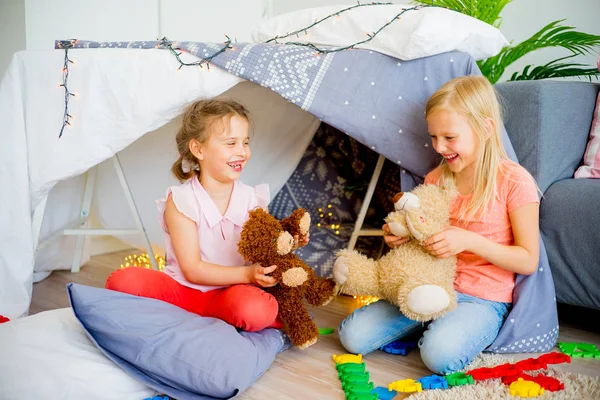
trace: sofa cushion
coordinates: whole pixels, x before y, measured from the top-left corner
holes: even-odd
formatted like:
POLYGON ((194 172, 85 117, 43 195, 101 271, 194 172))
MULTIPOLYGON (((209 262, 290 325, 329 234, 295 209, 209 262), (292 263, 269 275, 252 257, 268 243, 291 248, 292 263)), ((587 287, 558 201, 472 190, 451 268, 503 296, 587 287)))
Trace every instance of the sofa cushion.
POLYGON ((576 170, 581 163, 588 141, 594 108, 600 85, 583 82, 546 81, 520 81, 499 83, 496 87, 502 98, 505 111, 505 126, 520 163, 532 174, 543 193, 555 181, 572 178, 576 170))
POLYGON ((589 140, 583 160, 583 165, 579 167, 575 174, 575 178, 600 178, 600 93, 599 93, 596 104, 596 106, 589 140))
POLYGON ((598 254, 597 244, 600 243, 600 213, 598 206, 600 195, 600 181, 592 179, 567 179, 555 183, 550 186, 542 198, 540 212, 540 225, 555 283, 557 300, 564 303, 600 309, 600 258, 598 254))

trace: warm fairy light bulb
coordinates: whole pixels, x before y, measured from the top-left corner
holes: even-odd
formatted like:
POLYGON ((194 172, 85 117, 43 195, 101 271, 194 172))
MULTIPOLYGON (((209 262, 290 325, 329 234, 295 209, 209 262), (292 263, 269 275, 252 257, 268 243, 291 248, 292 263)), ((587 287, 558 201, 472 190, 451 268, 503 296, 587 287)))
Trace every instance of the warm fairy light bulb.
MULTIPOLYGON (((144 268, 148 269, 152 269, 152 265, 149 258, 148 253, 143 254, 138 256, 137 254, 131 255, 125 257, 125 264, 121 264, 121 268, 136 267, 144 268)), ((159 271, 163 270, 165 266, 165 261, 164 257, 155 254, 155 259, 156 259, 159 271)))

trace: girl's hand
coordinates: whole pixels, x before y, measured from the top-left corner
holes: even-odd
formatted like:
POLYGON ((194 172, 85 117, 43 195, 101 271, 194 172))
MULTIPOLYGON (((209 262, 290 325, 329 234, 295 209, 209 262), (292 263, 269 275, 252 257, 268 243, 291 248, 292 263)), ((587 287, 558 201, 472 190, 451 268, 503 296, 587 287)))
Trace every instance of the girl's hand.
POLYGON ((439 258, 445 258, 450 257, 467 250, 468 244, 471 238, 472 232, 456 227, 450 226, 445 230, 434 235, 426 239, 423 243, 423 247, 431 254, 439 258))
POLYGON ((255 263, 248 267, 249 269, 248 278, 251 283, 261 287, 270 287, 275 286, 278 282, 274 277, 266 275, 274 271, 277 267, 276 265, 272 265, 268 267, 262 267, 260 263, 255 263))
POLYGON ((303 236, 295 235, 294 238, 294 245, 292 251, 293 251, 308 244, 308 243, 310 239, 310 232, 307 233, 307 234, 303 236))
POLYGON ((383 224, 382 228, 384 232, 384 240, 387 245, 392 248, 395 248, 409 241, 409 237, 399 237, 392 234, 387 224, 383 224))

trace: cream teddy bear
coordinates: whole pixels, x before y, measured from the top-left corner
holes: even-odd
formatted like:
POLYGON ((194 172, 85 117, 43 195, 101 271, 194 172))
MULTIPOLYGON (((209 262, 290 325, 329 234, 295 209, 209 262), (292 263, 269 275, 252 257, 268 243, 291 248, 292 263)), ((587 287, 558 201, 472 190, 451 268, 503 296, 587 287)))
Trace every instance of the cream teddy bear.
POLYGON ((409 241, 391 250, 379 260, 370 259, 354 250, 340 250, 333 267, 334 280, 341 285, 341 292, 350 295, 369 295, 378 297, 398 306, 401 312, 407 317, 416 321, 426 321, 437 318, 456 307, 456 295, 453 284, 456 268, 456 257, 437 258, 426 251, 422 246, 422 241, 449 226, 449 214, 450 202, 457 194, 456 188, 444 189, 434 185, 420 185, 411 192, 397 194, 394 199, 395 211, 391 212, 385 219, 392 233, 400 237, 410 237, 409 241))

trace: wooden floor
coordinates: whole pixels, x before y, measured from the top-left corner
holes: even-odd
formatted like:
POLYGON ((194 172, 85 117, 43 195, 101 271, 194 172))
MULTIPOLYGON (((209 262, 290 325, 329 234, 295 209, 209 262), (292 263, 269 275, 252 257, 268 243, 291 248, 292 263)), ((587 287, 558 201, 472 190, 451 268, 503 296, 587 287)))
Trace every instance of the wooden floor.
MULTIPOLYGON (((346 296, 339 296, 324 308, 310 308, 317 326, 336 328, 336 333, 321 337, 318 343, 305 350, 291 349, 280 354, 269 371, 256 382, 254 386, 240 397, 247 400, 270 399, 284 400, 291 399, 345 399, 332 362, 332 354, 345 353, 339 342, 337 328, 342 320, 353 310, 361 305, 357 300, 346 296)), ((102 287, 107 276, 122 264, 125 256, 132 254, 134 250, 95 256, 76 275, 66 271, 57 271, 42 282, 34 284, 31 312, 33 314, 47 310, 69 307, 64 285, 72 281, 91 286, 102 287)), ((367 368, 375 385, 385 385, 392 381, 409 378, 415 379, 430 374, 420 359, 418 351, 412 350, 406 357, 391 355, 378 351, 366 356, 367 368)), ((600 332, 598 328, 600 313, 594 311, 561 305, 559 309, 560 329, 559 341, 587 342, 600 346, 600 332)), ((572 363, 560 365, 563 370, 600 377, 600 360, 573 359, 572 363)), ((512 355, 516 361, 536 355, 530 354, 512 355)))

